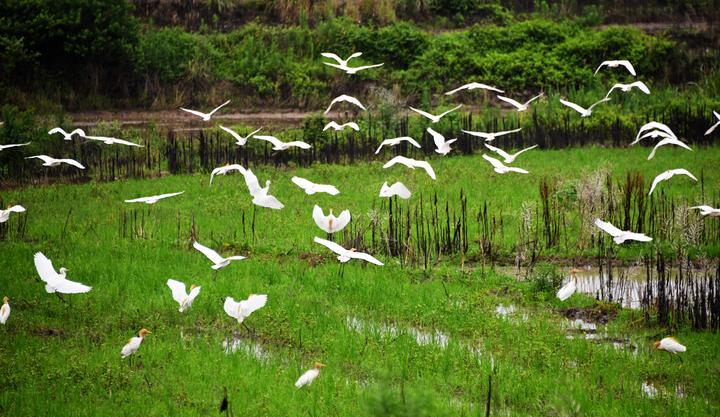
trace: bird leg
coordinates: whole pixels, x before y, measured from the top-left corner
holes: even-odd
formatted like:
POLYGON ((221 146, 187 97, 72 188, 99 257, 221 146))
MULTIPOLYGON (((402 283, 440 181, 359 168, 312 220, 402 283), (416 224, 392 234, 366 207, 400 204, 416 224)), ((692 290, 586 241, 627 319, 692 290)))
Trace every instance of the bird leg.
POLYGON ((247 331, 251 334, 254 339, 257 339, 257 336, 254 330, 253 330, 243 322, 242 323, 242 324, 247 331))
POLYGON ((56 295, 62 302, 67 304, 67 301, 65 300, 64 299, 60 294, 61 293, 55 292, 56 295))

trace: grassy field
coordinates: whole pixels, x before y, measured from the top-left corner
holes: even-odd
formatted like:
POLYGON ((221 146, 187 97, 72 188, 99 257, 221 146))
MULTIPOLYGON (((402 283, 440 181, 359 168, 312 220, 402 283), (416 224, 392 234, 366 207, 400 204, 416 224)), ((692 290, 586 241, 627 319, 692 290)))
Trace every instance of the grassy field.
POLYGON ((208 175, 169 176, 156 179, 31 187, 0 192, 4 204, 19 203, 28 208, 24 236, 16 233, 20 218, 10 218, 7 240, 0 242, 0 293, 9 295, 13 313, 0 335, 0 410, 2 415, 214 415, 227 386, 234 415, 298 416, 363 415, 484 415, 489 377, 492 373, 492 415, 679 415, 716 415, 720 409, 720 340, 716 334, 643 326, 641 313, 623 310, 597 333, 609 336, 594 341, 569 331, 561 310, 579 306, 614 317, 615 307, 578 295, 563 303, 523 282, 446 258, 427 271, 401 267, 397 259, 379 255, 385 267, 350 262, 341 277, 339 263, 311 238, 325 234, 311 223, 312 204, 352 211, 355 222, 365 223, 382 204, 377 194, 383 181, 401 180, 416 194, 405 204, 414 205, 421 198, 457 199, 461 189, 468 195, 468 210, 475 213, 485 202, 507 214, 505 245, 513 245, 523 202, 538 201, 539 177, 547 176, 571 183, 602 167, 619 179, 635 169, 643 173, 646 185, 662 170, 681 167, 707 175, 703 188, 685 178, 673 178, 658 189, 681 204, 717 198, 720 185, 713 178, 720 147, 687 150, 661 149, 653 161, 646 162, 647 148, 616 149, 592 148, 528 152, 514 164, 529 169, 531 175, 496 175, 479 156, 431 159, 439 180, 433 182, 424 172, 395 167, 383 171, 381 161, 351 166, 314 166, 308 169, 256 170, 261 183, 270 178, 271 192, 287 205, 282 211, 256 210, 254 237, 251 226, 254 212, 241 176, 218 177, 210 187, 208 175), (67 266, 69 277, 94 287, 89 294, 66 297, 67 303, 45 293, 33 266, 32 254, 42 250, 58 267, 67 266), (256 339, 221 310, 224 297, 245 298, 252 293, 268 293, 268 305, 246 320, 256 333, 256 339), (180 314, 164 282, 169 278, 202 285, 202 291, 190 311, 180 314), (227 255, 238 253, 249 257, 214 274, 207 259, 189 247, 191 236, 227 255), (291 175, 334 184, 342 191, 339 196, 307 196, 290 182, 291 175), (652 350, 652 341, 673 333, 689 347, 682 361, 652 350), (120 359, 120 348, 143 326, 152 331, 132 361, 120 359), (293 382, 317 360, 328 365, 313 385, 297 391, 293 382), (185 190, 185 194, 150 206, 128 206, 123 199, 185 190), (647 398, 640 387, 646 381, 659 390, 656 398, 647 398), (499 304, 517 307, 508 317, 494 313, 499 304), (123 218, 134 217, 135 233, 123 232, 123 218), (222 342, 238 338, 238 350, 227 353, 222 342))

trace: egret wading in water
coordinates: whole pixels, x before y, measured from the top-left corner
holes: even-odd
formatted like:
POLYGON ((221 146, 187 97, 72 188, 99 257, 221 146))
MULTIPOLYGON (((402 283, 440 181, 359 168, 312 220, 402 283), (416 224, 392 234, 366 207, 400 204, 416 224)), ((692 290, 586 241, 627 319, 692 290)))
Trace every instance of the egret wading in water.
POLYGON ((556 296, 560 301, 564 301, 571 297, 576 291, 577 285, 576 280, 577 278, 575 273, 583 271, 579 269, 571 269, 570 272, 571 276, 569 281, 557 292, 556 296))
POLYGON ((301 388, 307 385, 311 385, 315 379, 319 376, 321 368, 327 366, 319 362, 315 362, 312 369, 309 370, 302 374, 296 382, 295 385, 296 388, 301 388))
POLYGON ((121 354, 121 358, 124 359, 128 357, 137 351, 142 343, 146 335, 152 333, 148 330, 143 328, 139 331, 139 335, 130 339, 126 345, 122 347, 121 354))

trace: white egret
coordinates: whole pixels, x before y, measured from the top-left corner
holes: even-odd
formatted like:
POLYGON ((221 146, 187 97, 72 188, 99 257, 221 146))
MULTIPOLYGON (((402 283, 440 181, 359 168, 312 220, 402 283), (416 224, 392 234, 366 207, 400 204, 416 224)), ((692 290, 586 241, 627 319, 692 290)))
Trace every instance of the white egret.
POLYGON ((277 138, 273 136, 265 135, 255 135, 255 139, 263 140, 269 142, 273 145, 272 149, 280 151, 289 149, 291 147, 297 147, 303 149, 308 149, 312 146, 302 141, 297 141, 283 142, 277 138))
POLYGON ((381 261, 366 253, 358 252, 353 248, 348 250, 336 243, 318 237, 314 237, 314 242, 321 244, 338 255, 337 258, 341 263, 345 263, 353 259, 357 259, 372 263, 381 266, 385 265, 381 261))
POLYGON ((508 103, 517 109, 518 112, 522 112, 527 110, 530 103, 537 99, 541 98, 545 94, 541 93, 534 97, 533 97, 524 103, 521 103, 513 99, 506 97, 497 95, 497 98, 502 101, 508 103))
POLYGON ((702 205, 698 206, 694 206, 689 208, 692 209, 696 209, 700 210, 700 214, 704 217, 708 216, 711 217, 720 217, 720 209, 717 209, 707 205, 702 205))
POLYGON ((673 337, 666 337, 658 341, 654 342, 654 348, 659 350, 663 350, 671 354, 675 354, 683 352, 686 352, 686 346, 683 345, 673 337))
POLYGON ((570 271, 571 275, 570 280, 561 288, 559 290, 556 295, 560 301, 564 301, 572 296, 576 291, 577 286, 576 281, 576 272, 579 272, 579 270, 573 269, 570 271))
POLYGON ((213 179, 215 175, 225 175, 229 172, 236 170, 242 174, 246 171, 245 168, 238 164, 227 164, 227 165, 215 168, 211 173, 210 184, 212 184, 213 179))
POLYGON ((267 295, 261 294, 259 295, 255 294, 251 294, 248 299, 237 302, 231 297, 226 297, 224 304, 224 311, 231 317, 237 319, 238 323, 243 323, 245 319, 255 311, 265 306, 267 302, 267 295))
POLYGON ((613 241, 617 244, 621 244, 628 240, 633 240, 643 242, 648 242, 653 240, 652 238, 647 236, 644 234, 621 230, 610 223, 603 221, 596 217, 594 224, 600 229, 605 232, 609 234, 613 237, 613 241))
POLYGON ((26 210, 23 206, 19 205, 15 205, 13 206, 9 206, 8 209, 4 210, 0 210, 0 223, 2 223, 7 222, 10 216, 10 213, 18 213, 25 212, 26 210))
POLYGON ((317 205, 315 204, 312 215, 313 219, 317 226, 327 233, 334 233, 345 228, 352 218, 349 210, 342 211, 338 217, 335 217, 330 208, 329 214, 325 216, 322 209, 317 205))
POLYGON ((299 378, 295 383, 295 387, 300 388, 306 385, 311 385, 314 380, 319 376, 321 368, 327 366, 319 362, 315 362, 312 369, 309 370, 302 374, 299 378))
POLYGON ((615 89, 619 89, 623 92, 629 92, 632 88, 636 88, 640 90, 644 93, 649 95, 650 91, 646 84, 641 81, 637 81, 629 84, 617 83, 613 85, 606 95, 608 98, 615 89))
POLYGON ((409 199, 411 195, 410 191, 402 182, 396 182, 389 187, 387 182, 384 182, 379 193, 379 197, 391 197, 396 195, 403 199, 409 199))
POLYGON ((86 169, 83 165, 77 161, 73 159, 58 159, 50 157, 46 155, 36 155, 28 157, 24 159, 30 159, 35 158, 43 160, 43 166, 54 167, 60 166, 62 163, 74 166, 80 169, 86 169))
POLYGON ((712 133, 719 125, 720 127, 720 113, 713 111, 713 115, 719 120, 707 130, 704 135, 708 135, 712 133))
POLYGON ((201 287, 191 284, 190 289, 190 293, 187 293, 185 284, 181 282, 171 279, 167 279, 167 285, 171 290, 173 299, 180 305, 179 310, 181 313, 189 309, 194 301, 194 300, 199 294, 201 287))
POLYGON ((323 131, 325 131, 331 128, 337 131, 341 131, 348 127, 356 131, 359 131, 360 129, 357 123, 353 122, 343 123, 345 124, 339 124, 333 121, 330 121, 329 123, 324 126, 323 131))
POLYGON ((483 143, 487 148, 492 151, 504 158, 504 162, 508 164, 513 163, 516 158, 521 154, 529 150, 531 150, 539 146, 537 144, 519 151, 514 154, 510 154, 499 148, 493 146, 487 143, 483 143))
POLYGON ((246 257, 238 255, 234 256, 227 257, 223 257, 213 250, 196 241, 192 244, 194 248, 199 251, 207 257, 213 264, 211 267, 213 270, 217 270, 229 265, 232 261, 246 259, 246 257))
POLYGON ((328 107, 323 114, 327 114, 330 111, 334 104, 342 102, 347 102, 361 108, 362 110, 366 110, 366 109, 359 100, 351 96, 343 94, 333 99, 328 107))
POLYGON ((485 132, 461 130, 463 132, 470 135, 482 138, 486 141, 492 141, 498 137, 509 134, 518 132, 522 130, 522 128, 518 128, 511 130, 507 131, 491 132, 485 132))
POLYGON ((428 126, 427 131, 433 138, 434 143, 436 147, 435 153, 436 152, 442 155, 445 155, 451 151, 451 144, 457 141, 457 138, 446 140, 444 136, 436 131, 429 127, 428 126))
POLYGON ((75 129, 69 133, 67 132, 63 129, 59 127, 56 127, 52 129, 47 133, 50 135, 57 133, 59 133, 63 135, 63 139, 68 141, 72 140, 72 136, 76 134, 80 136, 85 137, 85 132, 81 129, 75 129))
POLYGON ((658 183, 662 181, 668 180, 675 175, 685 175, 689 177, 695 181, 697 181, 697 178, 685 169, 676 169, 668 170, 656 176, 651 186, 649 194, 650 196, 658 183))
POLYGON ((601 103, 606 102, 612 99, 608 97, 606 97, 596 102, 586 109, 576 104, 563 99, 559 99, 560 103, 580 113, 581 117, 589 117, 592 113, 592 109, 596 106, 601 103))
POLYGON ((259 206, 274 209, 281 209, 285 206, 275 197, 268 194, 271 181, 267 179, 265 188, 260 187, 258 179, 252 171, 248 169, 243 174, 250 194, 253 198, 252 203, 259 206))
POLYGON ((655 155, 656 151, 661 147, 667 145, 674 145, 679 146, 685 149, 692 151, 690 147, 678 139, 671 137, 666 137, 657 143, 649 155, 647 160, 651 160, 655 155))
POLYGON ((240 146, 244 146, 251 137, 262 129, 262 127, 255 130, 244 137, 240 135, 232 129, 225 127, 221 125, 218 125, 220 128, 230 134, 236 141, 236 145, 240 146))
POLYGON ((8 148, 26 146, 28 145, 32 142, 26 142, 28 143, 12 144, 6 144, 4 145, 0 144, 0 151, 1 151, 8 148))
POLYGON ((109 145, 118 144, 122 145, 138 147, 144 147, 144 145, 139 144, 121 139, 116 138, 112 137, 98 136, 82 136, 87 139, 103 142, 103 143, 109 145))
POLYGON ((135 198, 135 199, 124 200, 124 202, 129 203, 140 203, 153 204, 159 201, 159 200, 180 195, 185 192, 180 192, 170 193, 158 195, 146 197, 135 198))
POLYGON ((148 329, 142 328, 139 332, 139 336, 133 337, 129 340, 127 344, 122 348, 121 353, 121 357, 122 359, 126 358, 136 352, 139 348, 143 341, 145 336, 151 333, 148 329))
POLYGON ((1 308, 0 306, 0 324, 6 324, 7 321, 10 315, 11 309, 9 303, 9 299, 6 295, 3 298, 3 304, 1 308))
POLYGON ((66 275, 67 269, 63 267, 59 269, 59 273, 56 272, 50 260, 42 252, 37 252, 34 256, 34 261, 36 269, 41 279, 46 283, 45 287, 46 293, 58 293, 69 294, 86 293, 90 291, 92 287, 66 279, 66 275))
POLYGON ((335 186, 326 184, 317 184, 310 181, 301 177, 293 176, 291 179, 291 181, 306 192, 306 194, 311 195, 318 193, 326 193, 330 195, 336 195, 340 193, 338 189, 335 186))
POLYGON ((380 151, 383 146, 394 146, 404 141, 406 141, 416 148, 421 148, 421 145, 411 137, 403 136, 405 137, 400 137, 389 139, 383 140, 377 149, 375 154, 379 154, 380 151))
POLYGON ((669 134, 666 130, 655 129, 650 131, 639 137, 639 141, 648 137, 654 139, 659 137, 662 138, 673 138, 677 139, 677 138, 674 133, 670 132, 669 134))
POLYGON ((606 60, 601 63, 595 71, 594 75, 596 75, 603 66, 607 66, 609 68, 616 68, 620 66, 625 67, 634 77, 636 74, 635 70, 631 63, 627 60, 606 60))
POLYGON ((411 110, 427 118, 433 123, 438 123, 441 119, 441 118, 450 113, 457 110, 462 107, 462 104, 457 106, 438 115, 434 115, 424 111, 411 107, 409 107, 411 110))
POLYGON ((204 113, 199 111, 183 108, 179 109, 202 118, 203 121, 210 121, 211 118, 213 114, 223 107, 230 103, 230 100, 228 100, 222 104, 214 109, 210 112, 208 113, 204 113))
POLYGON ((435 173, 431 165, 426 161, 421 161, 409 158, 402 156, 396 156, 389 161, 383 165, 383 168, 388 168, 396 164, 401 164, 411 169, 415 169, 416 167, 424 169, 429 176, 434 180, 436 179, 435 173))
POLYGON ((339 65, 347 67, 350 60, 354 58, 360 57, 362 54, 362 52, 356 52, 352 54, 345 59, 344 60, 334 53, 324 52, 320 55, 324 57, 335 60, 339 65))
POLYGON ((492 86, 487 85, 482 83, 474 82, 470 82, 472 83, 465 84, 457 88, 452 90, 445 93, 445 95, 451 95, 456 93, 462 90, 468 90, 468 91, 476 89, 482 89, 492 91, 499 93, 504 93, 504 91, 492 86))
POLYGON ((666 125, 658 122, 652 121, 641 126, 635 139, 630 145, 633 145, 639 142, 641 138, 640 138, 643 133, 649 130, 658 129, 666 132, 674 137, 677 137, 670 128, 666 125))
POLYGON ((514 172, 524 174, 528 174, 528 171, 520 168, 514 167, 505 166, 501 161, 486 154, 483 154, 482 157, 486 160, 491 163, 494 168, 494 171, 499 174, 504 174, 510 172, 514 172))
POLYGON ((385 63, 367 65, 363 66, 355 67, 351 67, 337 64, 329 63, 324 63, 324 64, 344 71, 348 74, 351 75, 355 74, 360 71, 369 69, 383 66, 385 63))

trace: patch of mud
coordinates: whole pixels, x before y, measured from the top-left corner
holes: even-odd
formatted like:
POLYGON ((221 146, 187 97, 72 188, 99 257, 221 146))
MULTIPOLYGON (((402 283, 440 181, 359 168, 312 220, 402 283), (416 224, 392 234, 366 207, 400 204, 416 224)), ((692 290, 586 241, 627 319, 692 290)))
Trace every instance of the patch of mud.
POLYGON ((309 266, 313 267, 323 262, 324 259, 322 255, 317 254, 309 253, 305 252, 307 253, 301 253, 297 256, 299 260, 307 262, 309 266))
POLYGON ((572 308, 560 309, 556 311, 570 320, 580 320, 593 323, 606 324, 615 318, 618 313, 617 309, 611 308, 598 308, 594 307, 582 308, 570 307, 572 308))
POLYGON ((49 338, 50 337, 59 337, 64 338, 68 336, 65 330, 60 328, 38 327, 30 329, 30 333, 35 336, 45 337, 49 338))

